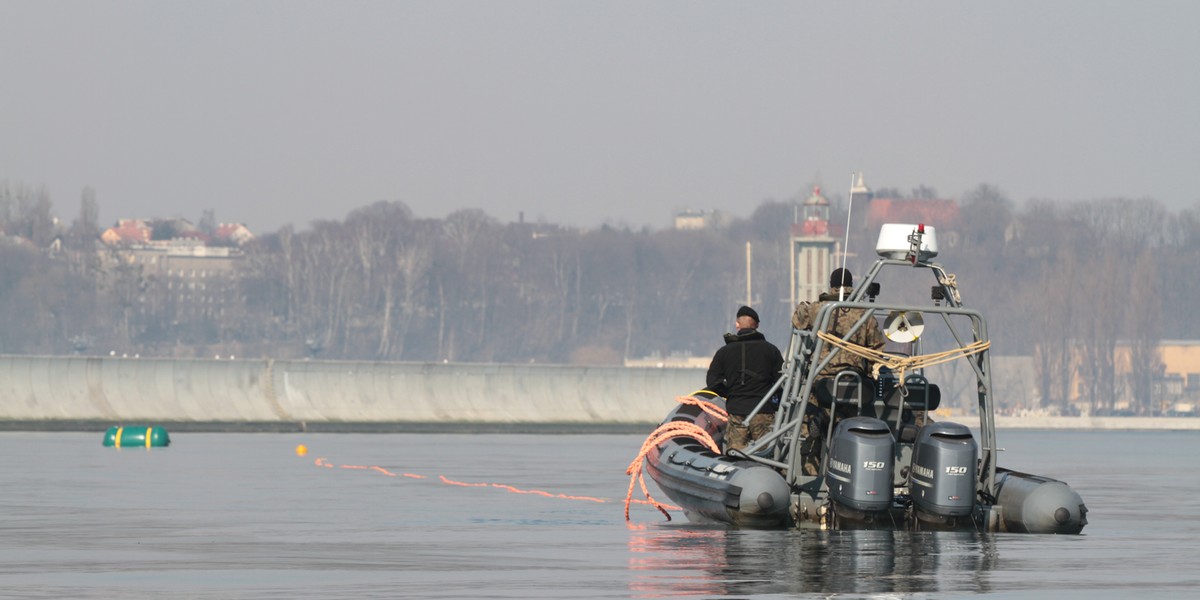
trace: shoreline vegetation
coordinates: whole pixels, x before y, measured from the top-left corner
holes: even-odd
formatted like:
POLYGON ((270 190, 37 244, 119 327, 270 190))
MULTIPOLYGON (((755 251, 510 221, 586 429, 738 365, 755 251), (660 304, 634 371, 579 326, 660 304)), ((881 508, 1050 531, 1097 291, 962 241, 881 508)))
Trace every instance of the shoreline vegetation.
MULTIPOLYGON (((14 318, 0 321, 0 350, 7 354, 186 360, 268 359, 392 363, 547 364, 618 367, 630 360, 711 357, 735 308, 751 298, 769 341, 785 346, 797 294, 790 240, 805 199, 764 200, 744 218, 728 215, 660 230, 606 225, 592 230, 545 222, 503 221, 480 209, 457 210, 441 218, 421 218, 402 202, 379 202, 350 210, 343 220, 314 223, 310 228, 230 235, 209 211, 195 225, 182 218, 121 219, 114 227, 101 227, 94 193, 86 192, 73 225, 55 217, 48 193, 33 186, 0 184, 0 222, 11 243, 0 245, 0 302, 14 318)), ((846 268, 863 275, 883 222, 923 222, 939 229, 942 262, 962 288, 965 304, 988 317, 993 358, 1021 353, 1025 373, 1014 393, 995 393, 1015 405, 1093 414, 1152 414, 1196 402, 1192 348, 1200 346, 1200 320, 1190 319, 1200 280, 1190 277, 1200 245, 1200 209, 1173 211, 1151 199, 1112 198, 1065 202, 1032 199, 1019 205, 994 186, 983 184, 955 199, 941 199, 934 189, 875 189, 871 211, 850 212, 848 198, 825 198, 829 223, 846 223, 846 268), (1178 347, 1178 358, 1168 358, 1166 347, 1178 347)), ((879 296, 892 303, 926 298, 930 290, 917 280, 885 281, 879 296)))

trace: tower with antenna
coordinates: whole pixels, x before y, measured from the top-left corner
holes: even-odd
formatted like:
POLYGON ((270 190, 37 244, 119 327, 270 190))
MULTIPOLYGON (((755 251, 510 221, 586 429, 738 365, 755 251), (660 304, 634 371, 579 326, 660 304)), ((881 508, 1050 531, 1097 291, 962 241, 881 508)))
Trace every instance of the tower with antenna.
POLYGON ((852 218, 849 224, 850 230, 857 234, 866 232, 870 203, 873 198, 873 192, 865 183, 863 173, 859 171, 853 175, 850 193, 851 202, 850 211, 852 218))

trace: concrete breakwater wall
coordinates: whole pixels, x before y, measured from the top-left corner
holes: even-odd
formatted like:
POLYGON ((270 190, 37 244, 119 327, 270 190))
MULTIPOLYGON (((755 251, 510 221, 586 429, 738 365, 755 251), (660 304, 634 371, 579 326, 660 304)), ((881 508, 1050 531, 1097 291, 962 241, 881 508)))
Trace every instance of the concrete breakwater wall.
MULTIPOLYGON (((248 429, 271 429, 270 424, 336 425, 367 424, 350 430, 371 430, 370 424, 575 424, 591 426, 610 424, 652 425, 660 421, 674 405, 676 398, 703 387, 703 369, 489 364, 388 363, 354 361, 153 359, 138 358, 0 356, 0 428, 48 428, 56 423, 201 423, 258 424, 248 429)), ((996 417, 999 429, 1200 429, 1200 418, 1078 417, 996 417)), ((943 418, 974 426, 978 417, 957 415, 943 418)))
POLYGON ((202 360, 89 357, 0 356, 0 421, 115 421, 335 423, 446 422, 493 423, 657 423, 674 406, 675 398, 703 387, 704 370, 677 368, 643 368, 486 364, 391 363, 294 360, 202 360))
POLYGON ((1071 429, 1122 430, 1164 430, 1187 431, 1200 430, 1200 418, 1194 417, 1109 417, 1087 416, 1050 416, 1036 417, 996 416, 997 429, 1053 429, 1058 430, 1071 429))

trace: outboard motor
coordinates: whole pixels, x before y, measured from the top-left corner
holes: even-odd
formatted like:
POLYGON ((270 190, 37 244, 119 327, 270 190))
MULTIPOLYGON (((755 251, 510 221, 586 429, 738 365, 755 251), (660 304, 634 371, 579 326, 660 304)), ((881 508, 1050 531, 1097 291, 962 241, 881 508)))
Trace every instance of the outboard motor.
POLYGON ((870 417, 851 417, 838 422, 833 434, 825 480, 832 500, 837 504, 837 515, 852 520, 870 522, 876 513, 888 510, 892 502, 894 459, 894 439, 886 422, 870 417))
POLYGON ((918 518, 928 522, 949 524, 957 517, 971 515, 975 504, 977 473, 977 445, 969 429, 961 424, 945 422, 927 424, 919 432, 914 449, 911 473, 911 491, 918 518))

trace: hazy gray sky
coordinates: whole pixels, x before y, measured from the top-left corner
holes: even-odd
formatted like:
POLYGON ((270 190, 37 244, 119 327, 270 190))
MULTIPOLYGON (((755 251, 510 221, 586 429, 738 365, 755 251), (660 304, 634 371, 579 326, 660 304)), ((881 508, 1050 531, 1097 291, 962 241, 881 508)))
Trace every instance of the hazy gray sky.
POLYGON ((1200 2, 1011 1, 995 2, 598 2, 106 1, 0 0, 0 182, 47 188, 60 217, 74 219, 84 186, 95 188, 104 225, 123 217, 197 217, 213 208, 219 221, 243 222, 259 233, 322 219, 343 219, 348 211, 380 200, 403 200, 421 217, 441 217, 459 208, 481 208, 503 221, 526 219, 585 226, 612 223, 665 228, 679 208, 718 209, 746 217, 762 200, 803 196, 815 182, 844 197, 853 171, 864 171, 869 185, 907 190, 924 183, 955 199, 982 182, 997 185, 1014 200, 1152 197, 1177 210, 1200 202, 1200 2))

